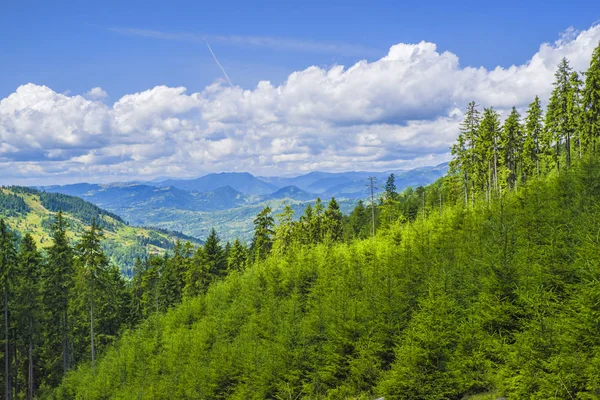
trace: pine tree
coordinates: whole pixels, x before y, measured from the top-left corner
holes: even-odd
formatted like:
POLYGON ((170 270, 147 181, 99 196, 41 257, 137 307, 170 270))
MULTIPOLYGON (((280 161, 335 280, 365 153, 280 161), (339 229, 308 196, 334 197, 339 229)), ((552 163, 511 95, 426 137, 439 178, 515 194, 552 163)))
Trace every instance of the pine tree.
POLYGON ((204 248, 200 245, 196 250, 190 261, 189 267, 186 273, 184 292, 185 297, 195 297, 205 292, 209 285, 212 279, 211 275, 209 273, 209 268, 204 248))
POLYGON ((244 269, 246 264, 247 255, 247 251, 244 245, 240 241, 240 240, 236 238, 232 246, 230 254, 228 260, 228 271, 240 271, 244 269))
POLYGON ((385 189, 385 198, 388 200, 396 200, 398 196, 395 183, 395 174, 391 173, 388 178, 386 182, 385 189))
POLYGON ((596 150, 596 143, 600 137, 600 42, 593 52, 591 59, 589 68, 585 74, 585 85, 582 92, 582 125, 583 145, 595 152, 596 150))
POLYGON ((544 130, 543 123, 543 112, 540 101, 537 95, 534 100, 529 106, 525 122, 525 138, 523 146, 523 152, 522 156, 523 164, 523 169, 526 180, 527 179, 535 175, 536 177, 540 172, 541 142, 544 130))
MULTIPOLYGON (((84 234, 80 242, 76 248, 78 273, 79 277, 77 291, 77 296, 83 296, 87 300, 81 303, 87 303, 87 308, 89 312, 90 342, 91 361, 93 366, 95 365, 96 345, 96 324, 95 319, 98 318, 96 309, 98 301, 99 293, 109 285, 106 283, 109 264, 108 260, 101 247, 101 241, 103 234, 102 230, 98 226, 94 219, 90 228, 84 234)), ((118 299, 112 299, 113 302, 118 299)))
POLYGON ((332 197, 324 214, 324 219, 323 221, 325 236, 326 239, 333 242, 341 240, 343 235, 343 230, 342 221, 343 217, 339 205, 336 200, 332 197))
MULTIPOLYGON (((578 158, 581 159, 582 155, 581 131, 582 113, 582 108, 581 91, 582 83, 577 72, 573 71, 570 75, 569 80, 569 92, 567 102, 567 137, 569 137, 568 143, 569 143, 568 149, 571 149, 571 143, 576 140, 578 158)), ((571 151, 567 151, 567 166, 570 166, 571 162, 571 151)))
POLYGON ((292 243, 294 239, 295 224, 293 220, 294 212, 289 204, 285 204, 282 212, 276 215, 278 219, 278 223, 275 229, 275 240, 273 245, 274 251, 280 254, 285 253, 292 243))
POLYGON ((460 173, 462 177, 465 199, 465 205, 468 205, 469 192, 475 185, 479 179, 476 175, 478 162, 475 146, 478 140, 480 124, 480 115, 475 102, 470 102, 467 107, 464 119, 460 126, 460 133, 456 143, 452 146, 451 150, 454 157, 450 164, 450 169, 451 173, 460 173))
POLYGON ((143 293, 144 289, 142 284, 144 276, 147 271, 147 263, 143 262, 141 258, 137 257, 134 263, 133 274, 130 285, 131 301, 131 321, 133 325, 142 320, 144 316, 143 297, 143 293))
POLYGON ((17 335, 21 342, 21 353, 27 355, 27 373, 26 377, 27 387, 27 398, 31 400, 35 397, 35 391, 37 384, 37 379, 33 374, 37 370, 38 348, 40 340, 39 330, 40 326, 41 308, 40 277, 42 265, 42 258, 36 247, 34 240, 30 234, 26 234, 21 242, 18 260, 18 270, 16 274, 15 297, 15 308, 14 312, 17 323, 17 335))
POLYGON ((64 373, 71 368, 72 357, 71 350, 72 344, 70 333, 71 328, 69 318, 69 302, 74 281, 73 252, 67 237, 67 222, 62 212, 58 211, 51 233, 52 244, 48 250, 48 261, 42 270, 42 299, 45 310, 43 354, 45 381, 51 386, 57 385, 64 373))
POLYGON ((305 206, 304 212, 302 216, 301 215, 299 220, 300 232, 300 240, 302 244, 306 245, 312 243, 311 238, 311 226, 314 216, 313 208, 310 203, 305 206))
POLYGON ((508 174, 505 178, 508 188, 514 188, 519 176, 519 171, 523 146, 523 134, 520 120, 520 116, 515 107, 513 107, 511 113, 505 122, 501 140, 501 149, 504 159, 503 165, 508 174))
POLYGON ((274 233, 273 229, 274 225, 274 220, 271 214, 271 208, 267 205, 257 216, 254 220, 254 235, 251 248, 254 255, 255 260, 262 260, 270 253, 273 242, 272 237, 274 233))
POLYGON ((5 350, 4 354, 5 368, 5 399, 12 399, 12 384, 11 355, 14 343, 11 344, 11 323, 10 319, 11 307, 11 290, 15 276, 14 274, 17 261, 17 254, 15 246, 15 239, 13 235, 9 230, 3 219, 0 219, 0 283, 3 293, 2 299, 4 308, 4 344, 5 350))
POLYGON ((547 131, 548 140, 550 137, 554 146, 552 161, 558 170, 560 170, 561 149, 564 143, 567 163, 567 168, 570 164, 571 142, 571 136, 573 129, 571 125, 571 119, 569 115, 569 99, 571 94, 570 77, 572 70, 567 59, 563 58, 560 63, 556 72, 554 86, 547 109, 545 127, 547 131))
POLYGON ((475 142, 474 150, 475 154, 476 165, 474 169, 479 172, 477 178, 479 187, 485 189, 489 200, 491 191, 497 189, 498 183, 499 156, 500 143, 501 137, 501 126, 500 117, 494 108, 484 108, 483 116, 479 128, 478 136, 475 142))
POLYGON ((158 302, 160 311, 164 311, 180 303, 182 299, 183 294, 180 288, 180 283, 179 274, 172 262, 172 259, 166 251, 163 257, 160 270, 158 302))
POLYGON ((213 228, 208 236, 204 245, 204 253, 208 267, 208 271, 214 279, 225 276, 227 268, 227 261, 223 249, 220 244, 220 240, 214 228, 213 228))
POLYGON ((323 239, 323 226, 322 228, 323 221, 323 217, 324 207, 321 199, 317 196, 313 210, 313 215, 309 223, 309 227, 310 243, 314 244, 321 243, 323 239))

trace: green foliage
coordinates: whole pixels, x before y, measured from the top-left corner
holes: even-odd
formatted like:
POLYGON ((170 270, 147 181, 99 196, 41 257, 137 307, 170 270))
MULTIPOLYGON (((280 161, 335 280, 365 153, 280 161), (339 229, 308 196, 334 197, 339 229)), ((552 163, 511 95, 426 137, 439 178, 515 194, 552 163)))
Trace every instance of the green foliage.
POLYGON ((9 193, 5 193, 0 189, 0 209, 2 214, 6 217, 16 216, 20 214, 24 214, 29 213, 30 209, 22 198, 16 195, 9 193))
MULTIPOLYGON (((600 343, 597 322, 600 272, 596 230, 600 220, 600 163, 586 159, 566 172, 531 181, 501 198, 476 203, 473 209, 465 209, 460 191, 437 213, 432 202, 424 218, 389 226, 372 239, 308 245, 292 244, 294 251, 277 253, 211 284, 205 294, 186 299, 168 313, 151 317, 138 328, 125 333, 118 344, 107 351, 93 373, 88 366, 69 374, 56 394, 59 399, 78 395, 88 398, 374 398, 378 397, 415 399, 460 398, 489 393, 503 394, 511 398, 594 398, 598 389, 600 343)), ((408 195, 422 198, 445 188, 438 185, 408 195)))

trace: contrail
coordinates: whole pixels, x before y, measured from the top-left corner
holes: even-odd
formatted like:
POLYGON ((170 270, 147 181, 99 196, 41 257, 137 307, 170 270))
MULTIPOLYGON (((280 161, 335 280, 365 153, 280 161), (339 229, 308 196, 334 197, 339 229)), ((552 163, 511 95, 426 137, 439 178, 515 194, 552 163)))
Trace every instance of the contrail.
POLYGON ((230 86, 233 87, 233 85, 231 81, 226 72, 218 60, 216 56, 208 42, 205 42, 212 56, 219 67, 223 73, 230 86))

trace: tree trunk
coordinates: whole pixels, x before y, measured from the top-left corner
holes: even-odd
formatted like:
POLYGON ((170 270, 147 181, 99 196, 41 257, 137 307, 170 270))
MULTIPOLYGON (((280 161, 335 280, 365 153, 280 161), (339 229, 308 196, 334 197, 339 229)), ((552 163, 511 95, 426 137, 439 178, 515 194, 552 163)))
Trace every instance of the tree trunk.
POLYGON ((571 160, 571 142, 570 133, 567 133, 566 138, 566 163, 567 169, 570 168, 571 160))
POLYGON ((31 318, 29 320, 29 327, 30 329, 28 341, 29 341, 28 345, 28 399, 33 400, 34 383, 33 368, 33 342, 32 338, 33 332, 33 322, 31 318))
POLYGON ((94 372, 95 364, 95 343, 94 322, 94 302, 93 293, 92 293, 90 305, 91 327, 91 351, 92 369, 94 372))
POLYGON ((8 298, 9 300, 8 291, 8 284, 6 281, 5 285, 4 308, 5 332, 5 399, 10 400, 12 392, 11 384, 10 358, 10 353, 8 319, 8 298))

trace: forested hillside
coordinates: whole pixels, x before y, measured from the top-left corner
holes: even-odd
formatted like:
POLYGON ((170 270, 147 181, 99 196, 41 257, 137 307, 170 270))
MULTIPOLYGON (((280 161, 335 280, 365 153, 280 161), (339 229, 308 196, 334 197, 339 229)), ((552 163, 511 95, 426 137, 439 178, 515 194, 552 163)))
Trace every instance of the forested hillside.
POLYGON ((196 244, 202 243, 198 240, 177 232, 151 228, 141 228, 129 226, 122 218, 117 215, 79 198, 57 193, 49 193, 29 188, 12 186, 0 188, 0 218, 4 217, 7 224, 20 236, 30 233, 38 246, 47 247, 50 243, 51 227, 58 211, 63 211, 69 225, 69 238, 74 241, 79 240, 87 228, 95 221, 97 225, 105 231, 105 238, 102 243, 102 247, 111 261, 120 268, 124 274, 131 276, 134 262, 137 257, 144 257, 150 254, 163 252, 172 248, 178 239, 189 240, 196 244))
MULTIPOLYGON (((597 305, 600 300, 600 263, 597 232, 600 221, 600 163, 592 162, 529 183, 519 190, 488 202, 481 197, 472 208, 429 206, 410 223, 395 222, 370 239, 339 243, 324 242, 305 246, 294 242, 280 248, 281 236, 276 236, 272 255, 242 271, 232 270, 227 277, 210 286, 206 294, 191 296, 165 314, 154 314, 137 329, 125 333, 118 345, 108 351, 94 370, 87 365, 70 374, 57 392, 58 398, 233 398, 353 398, 458 399, 476 394, 504 395, 513 398, 596 398, 600 389, 600 349, 597 305)), ((195 256, 176 255, 190 272, 195 266, 195 256)))
POLYGON ((55 393, 57 398, 275 398, 448 399, 479 398, 591 399, 600 397, 600 283, 599 228, 600 205, 600 46, 595 50, 584 84, 565 58, 559 65, 553 92, 544 114, 539 98, 534 99, 523 122, 516 108, 503 122, 491 106, 480 113, 475 103, 468 104, 448 176, 427 187, 397 193, 392 175, 379 202, 366 207, 362 203, 344 219, 334 198, 325 206, 307 207, 297 222, 289 206, 274 220, 268 207, 256 216, 253 242, 248 250, 238 242, 223 251, 215 232, 197 252, 178 250, 158 267, 141 263, 133 298, 142 306, 141 326, 124 334, 96 365, 84 364, 69 374, 55 393), (142 286, 153 277, 172 283, 166 312, 161 312, 154 285, 142 286))

